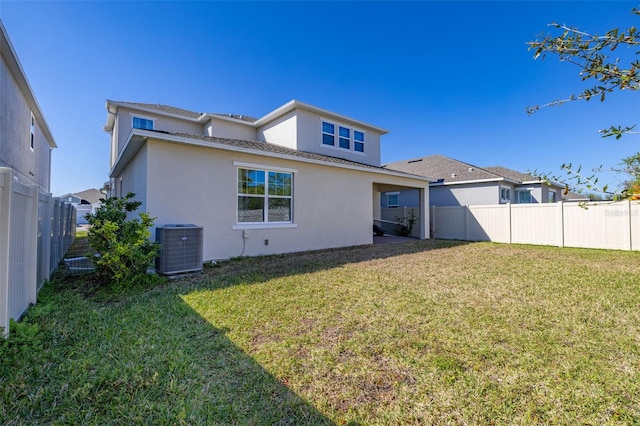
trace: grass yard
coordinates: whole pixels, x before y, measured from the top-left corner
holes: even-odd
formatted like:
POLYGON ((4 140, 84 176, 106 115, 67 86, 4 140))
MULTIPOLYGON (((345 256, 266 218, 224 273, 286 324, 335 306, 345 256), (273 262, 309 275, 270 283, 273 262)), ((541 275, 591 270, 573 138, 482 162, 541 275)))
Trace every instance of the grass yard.
POLYGON ((314 424, 639 424, 640 416, 640 253, 478 243, 418 241, 400 245, 369 246, 281 256, 235 259, 190 280, 175 281, 158 288, 111 298, 89 291, 85 278, 58 279, 43 288, 39 303, 16 328, 17 332, 0 350, 0 424, 314 424))

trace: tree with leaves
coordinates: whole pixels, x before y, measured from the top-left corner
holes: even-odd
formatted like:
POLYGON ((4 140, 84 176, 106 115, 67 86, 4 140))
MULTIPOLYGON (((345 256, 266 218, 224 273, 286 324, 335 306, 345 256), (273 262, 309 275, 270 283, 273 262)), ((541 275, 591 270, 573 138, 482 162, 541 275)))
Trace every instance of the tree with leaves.
MULTIPOLYGON (((594 85, 577 95, 573 94, 564 99, 556 100, 543 105, 527 107, 527 111, 530 115, 543 107, 559 105, 569 101, 582 100, 588 101, 595 97, 604 101, 607 94, 619 90, 640 91, 640 32, 633 26, 625 30, 613 29, 600 36, 582 31, 576 28, 554 22, 548 25, 562 32, 558 35, 546 34, 540 35, 536 40, 528 43, 529 49, 534 51, 534 59, 544 59, 547 54, 555 54, 562 61, 576 65, 580 69, 579 75, 583 81, 594 79, 594 85), (613 58, 609 56, 620 47, 634 48, 635 52, 627 58, 628 64, 620 57, 613 58)), ((632 132, 636 125, 613 125, 608 129, 599 130, 603 137, 614 136, 619 139, 623 134, 632 132)), ((640 8, 634 8, 631 13, 640 16, 640 8)))
MULTIPOLYGON (((593 85, 577 95, 573 94, 566 98, 553 101, 546 104, 527 107, 528 114, 532 114, 544 107, 560 105, 570 101, 583 100, 588 101, 594 98, 604 101, 607 94, 620 90, 639 91, 640 85, 640 32, 633 26, 625 30, 615 28, 602 35, 594 34, 566 25, 554 22, 548 25, 559 31, 559 34, 542 34, 535 40, 528 43, 529 49, 534 51, 534 59, 543 59, 549 54, 557 55, 561 61, 576 65, 579 69, 579 75, 582 81, 594 81, 593 85), (621 47, 635 49, 630 55, 627 49, 625 57, 613 57, 615 51, 621 47)), ((621 193, 612 194, 606 185, 601 187, 598 183, 598 174, 602 168, 593 170, 590 174, 583 174, 580 166, 575 170, 571 163, 560 166, 567 175, 568 179, 551 178, 555 180, 564 180, 571 181, 572 185, 578 188, 584 187, 591 191, 597 191, 614 195, 614 198, 630 198, 634 192, 628 184, 621 193)), ((635 133, 636 124, 629 125, 613 125, 606 129, 598 130, 603 137, 615 136, 617 140, 625 134, 635 133)), ((634 8, 631 13, 640 16, 640 8, 634 8)), ((640 153, 628 158, 640 157, 640 153)), ((569 190, 568 183, 565 191, 569 190)))

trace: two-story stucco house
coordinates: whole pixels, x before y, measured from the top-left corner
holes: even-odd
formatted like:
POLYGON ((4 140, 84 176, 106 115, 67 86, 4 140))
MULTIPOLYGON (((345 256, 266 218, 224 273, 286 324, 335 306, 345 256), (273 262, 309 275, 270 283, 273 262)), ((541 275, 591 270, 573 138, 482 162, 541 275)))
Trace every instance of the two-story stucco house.
MULTIPOLYGON (((519 203, 544 203, 561 201, 564 188, 561 184, 499 166, 491 167, 480 167, 464 162, 439 155, 434 155, 414 159, 395 162, 385 165, 385 168, 434 178, 435 181, 430 184, 430 204, 436 206, 486 205, 494 204, 519 203)), ((412 191, 392 191, 384 194, 381 200, 383 207, 416 206, 416 194, 412 191)))
POLYGON ((105 130, 111 134, 110 196, 124 196, 131 191, 142 204, 141 209, 156 218, 155 226, 185 223, 204 227, 204 260, 290 252, 366 244, 373 242, 372 223, 380 214, 380 195, 383 191, 415 189, 421 206, 420 238, 428 238, 428 215, 429 179, 383 168, 380 164, 380 139, 386 130, 346 116, 293 100, 259 118, 230 114, 198 113, 164 105, 109 101, 105 103, 108 114, 105 130))
POLYGON ((38 185, 41 193, 50 193, 51 150, 57 146, 20 63, 3 25, 0 20, 0 54, 1 58, 0 69, 0 167, 6 167, 11 168, 17 180, 26 185, 38 185))

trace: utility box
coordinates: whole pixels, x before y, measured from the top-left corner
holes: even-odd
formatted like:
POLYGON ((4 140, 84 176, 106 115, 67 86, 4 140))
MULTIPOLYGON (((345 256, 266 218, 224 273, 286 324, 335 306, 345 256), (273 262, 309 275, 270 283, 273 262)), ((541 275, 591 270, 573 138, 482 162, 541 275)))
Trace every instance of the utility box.
POLYGON ((156 258, 156 269, 159 274, 169 275, 202 271, 203 263, 203 227, 190 224, 172 224, 156 228, 156 241, 160 246, 159 254, 156 258))

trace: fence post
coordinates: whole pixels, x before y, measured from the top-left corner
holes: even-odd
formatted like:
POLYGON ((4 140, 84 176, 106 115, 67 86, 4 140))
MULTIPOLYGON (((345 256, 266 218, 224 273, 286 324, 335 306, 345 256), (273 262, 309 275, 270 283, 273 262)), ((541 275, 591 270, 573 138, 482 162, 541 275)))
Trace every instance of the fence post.
POLYGON ((626 212, 628 219, 629 220, 625 221, 626 235, 629 238, 626 238, 626 249, 630 251, 632 250, 632 218, 631 213, 632 215, 631 206, 631 200, 626 200, 626 212))
POLYGON ((464 229, 465 241, 469 241, 470 240, 469 235, 469 222, 470 210, 468 205, 464 205, 465 208, 464 213, 465 211, 464 221, 464 229))
POLYGON ((29 241, 27 245, 28 249, 27 251, 28 255, 27 266, 25 277, 25 281, 27 285, 29 303, 34 304, 37 302, 37 294, 38 280, 37 276, 38 254, 38 240, 37 236, 38 224, 38 214, 39 194, 38 185, 31 185, 29 193, 30 191, 31 206, 30 206, 28 222, 30 225, 28 228, 28 236, 29 241))
POLYGON ((0 168, 0 328, 4 330, 0 332, 0 336, 5 337, 9 334, 9 306, 8 302, 9 290, 9 257, 10 229, 12 190, 13 174, 11 170, 6 168, 0 168))
POLYGON ((508 235, 508 243, 511 244, 512 242, 512 233, 513 235, 512 228, 512 215, 511 204, 510 202, 506 204, 507 217, 508 235))
POLYGON ((559 223, 559 227, 558 236, 559 240, 558 243, 558 247, 564 247, 564 231, 565 227, 564 222, 564 203, 563 201, 559 201, 557 202, 558 206, 559 218, 558 216, 559 223))

